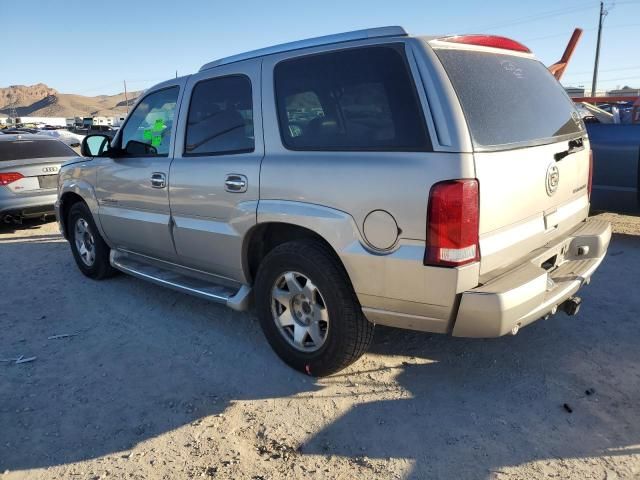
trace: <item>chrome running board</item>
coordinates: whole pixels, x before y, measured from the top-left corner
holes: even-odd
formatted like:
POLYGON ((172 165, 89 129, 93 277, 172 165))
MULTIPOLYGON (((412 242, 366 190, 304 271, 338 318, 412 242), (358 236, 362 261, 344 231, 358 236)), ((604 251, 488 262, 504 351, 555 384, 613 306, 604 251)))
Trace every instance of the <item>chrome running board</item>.
POLYGON ((212 281, 187 275, 153 264, 141 260, 143 257, 116 250, 111 250, 110 257, 110 262, 113 267, 123 272, 143 280, 165 287, 218 303, 224 304, 237 311, 244 311, 249 308, 251 295, 251 287, 247 285, 236 287, 221 285, 212 281))

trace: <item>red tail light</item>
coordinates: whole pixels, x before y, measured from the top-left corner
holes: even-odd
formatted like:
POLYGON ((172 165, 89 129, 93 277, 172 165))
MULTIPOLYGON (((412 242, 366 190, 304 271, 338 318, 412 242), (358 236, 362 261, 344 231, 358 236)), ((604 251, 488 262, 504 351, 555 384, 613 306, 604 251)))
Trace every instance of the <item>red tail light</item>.
POLYGON ((458 266, 480 260, 479 241, 479 185, 477 179, 466 179, 441 182, 432 187, 429 197, 427 223, 426 248, 424 260, 424 265, 447 266, 458 266))
POLYGON ((0 186, 4 186, 14 182, 21 179, 22 178, 24 178, 22 174, 15 172, 9 172, 5 173, 0 173, 0 186))
POLYGON ((590 200, 592 190, 593 178, 593 152, 591 149, 589 152, 589 164, 588 185, 587 184, 588 191, 588 196, 590 200))
POLYGON ((488 47, 516 51, 527 53, 531 53, 530 49, 517 41, 502 36, 482 35, 463 35, 448 37, 438 39, 444 41, 472 45, 488 47))

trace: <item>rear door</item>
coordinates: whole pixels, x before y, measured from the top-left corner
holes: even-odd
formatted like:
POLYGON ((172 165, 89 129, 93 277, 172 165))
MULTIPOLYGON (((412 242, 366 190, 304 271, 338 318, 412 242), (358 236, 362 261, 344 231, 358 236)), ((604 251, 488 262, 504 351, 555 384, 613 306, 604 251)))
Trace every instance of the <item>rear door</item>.
POLYGON ((481 275, 509 265, 573 227, 588 215, 589 145, 584 126, 571 101, 561 86, 542 64, 531 55, 492 48, 452 47, 443 42, 432 42, 435 52, 446 70, 460 101, 473 142, 476 173, 480 186, 480 225, 481 275))
POLYGON ((208 69, 191 76, 185 90, 185 95, 180 115, 175 154, 170 171, 170 199, 173 222, 173 237, 179 261, 183 265, 239 281, 244 281, 242 269, 242 240, 247 230, 255 225, 259 188, 260 164, 264 154, 260 94, 260 59, 208 69))

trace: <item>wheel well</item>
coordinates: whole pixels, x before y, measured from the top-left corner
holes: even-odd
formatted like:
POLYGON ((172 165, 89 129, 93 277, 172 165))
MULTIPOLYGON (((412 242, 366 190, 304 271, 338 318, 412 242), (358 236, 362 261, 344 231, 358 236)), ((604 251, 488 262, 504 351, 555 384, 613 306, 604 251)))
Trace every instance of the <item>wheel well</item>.
POLYGON ((273 222, 259 225, 255 227, 249 234, 248 240, 245 242, 243 260, 244 258, 244 268, 250 283, 253 283, 258 269, 262 261, 269 252, 278 246, 289 241, 308 239, 309 240, 314 240, 324 245, 331 254, 333 254, 343 268, 344 267, 339 257, 331 245, 321 236, 312 230, 296 225, 284 223, 273 222))
POLYGON ((67 219, 68 213, 73 205, 79 202, 84 202, 84 199, 79 195, 75 193, 71 192, 65 192, 61 198, 60 205, 60 223, 64 231, 62 232, 67 239, 67 219))

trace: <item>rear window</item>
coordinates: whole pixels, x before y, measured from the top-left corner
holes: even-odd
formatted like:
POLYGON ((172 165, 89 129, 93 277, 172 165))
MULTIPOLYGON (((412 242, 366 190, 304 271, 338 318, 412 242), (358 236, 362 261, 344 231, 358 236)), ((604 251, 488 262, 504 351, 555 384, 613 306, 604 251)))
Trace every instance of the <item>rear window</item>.
POLYGON ((490 53, 452 49, 435 49, 436 53, 448 74, 455 89, 466 117, 475 147, 494 147, 517 144, 536 144, 549 143, 561 137, 574 135, 582 132, 582 124, 573 104, 560 85, 543 64, 534 59, 490 53))
POLYGON ((69 157, 78 155, 72 149, 60 141, 54 140, 41 140, 23 139, 12 141, 0 141, 0 161, 4 161, 28 159, 46 158, 51 157, 69 157))
POLYGON ((390 45, 349 49, 297 58, 280 62, 274 72, 279 122, 284 145, 291 150, 378 151, 419 151, 431 149, 417 94, 404 54, 403 45, 390 45))

